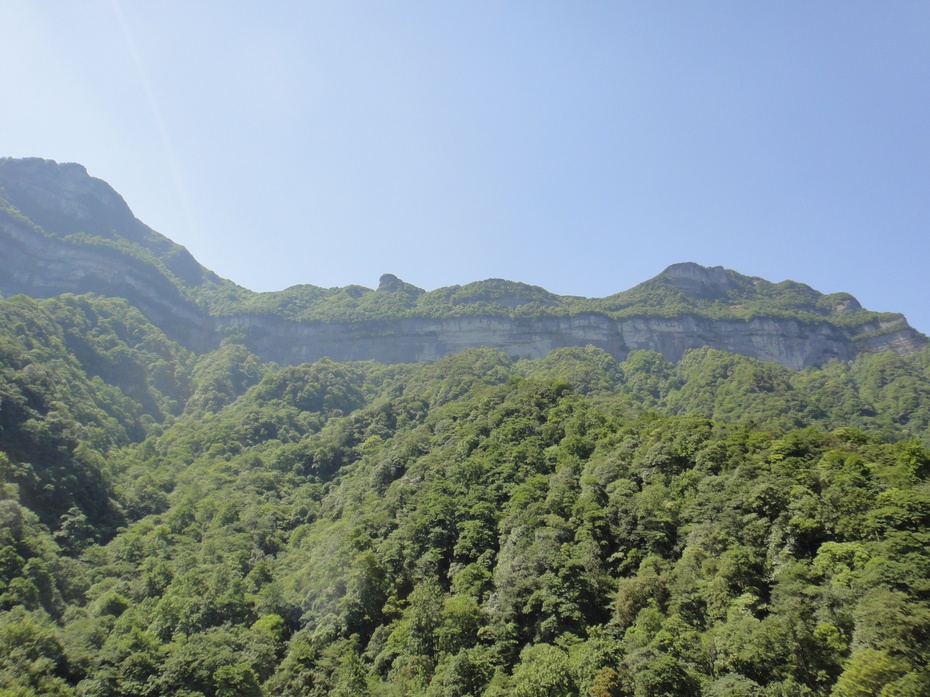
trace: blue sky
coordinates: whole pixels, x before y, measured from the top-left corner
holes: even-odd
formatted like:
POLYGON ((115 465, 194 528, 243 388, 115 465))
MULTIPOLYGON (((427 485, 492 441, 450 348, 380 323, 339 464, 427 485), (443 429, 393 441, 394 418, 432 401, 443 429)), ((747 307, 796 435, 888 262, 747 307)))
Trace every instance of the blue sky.
POLYGON ((0 122, 0 154, 79 162, 120 192, 140 219, 185 246, 207 267, 253 290, 274 290, 297 284, 374 286, 386 271, 426 289, 498 276, 542 286, 556 293, 600 297, 624 290, 683 260, 723 266, 774 281, 797 279, 825 292, 850 291, 869 309, 904 312, 914 327, 930 333, 927 266, 930 259, 930 3, 922 2, 416 2, 121 2, 37 3, 30 0, 5 0, 0 6, 0 62, 4 67, 0 122))

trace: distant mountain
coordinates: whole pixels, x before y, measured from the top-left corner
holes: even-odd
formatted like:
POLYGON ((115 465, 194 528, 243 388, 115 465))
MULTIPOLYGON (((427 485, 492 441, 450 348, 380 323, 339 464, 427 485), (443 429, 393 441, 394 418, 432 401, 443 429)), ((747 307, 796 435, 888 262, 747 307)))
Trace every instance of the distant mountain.
POLYGON ((233 336, 263 359, 291 365, 328 356, 336 361, 369 359, 386 363, 431 361, 467 348, 491 347, 515 358, 539 358, 560 347, 594 345, 621 361, 633 350, 649 349, 677 362, 689 348, 711 347, 797 368, 853 358, 860 353, 890 351, 906 356, 927 343, 927 338, 909 326, 901 314, 868 312, 848 293, 824 295, 803 284, 788 281, 773 283, 719 267, 707 268, 692 263, 674 264, 656 277, 629 290, 601 299, 556 295, 536 286, 498 279, 425 291, 386 273, 376 289, 354 286, 327 289, 305 284, 272 293, 254 293, 205 269, 183 248, 137 220, 123 199, 107 183, 89 176, 80 164, 58 164, 49 160, 0 158, 0 292, 40 297, 89 292, 126 299, 170 337, 199 352, 216 347, 223 337, 233 336))

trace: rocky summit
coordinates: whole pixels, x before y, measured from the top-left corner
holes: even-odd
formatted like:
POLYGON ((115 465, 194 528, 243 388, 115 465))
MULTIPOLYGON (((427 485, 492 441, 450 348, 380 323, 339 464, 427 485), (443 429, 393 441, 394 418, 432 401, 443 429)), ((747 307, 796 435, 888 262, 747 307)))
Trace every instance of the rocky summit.
POLYGON ((711 347, 798 369, 835 360, 849 360, 864 352, 892 351, 905 356, 928 342, 900 314, 868 312, 848 293, 825 295, 793 281, 773 283, 719 267, 708 268, 692 263, 674 264, 647 282, 609 297, 594 299, 555 295, 537 287, 496 278, 427 292, 390 274, 382 275, 376 290, 360 286, 324 289, 307 284, 272 293, 254 293, 207 270, 184 249, 135 218, 125 200, 106 183, 88 175, 84 167, 45 160, 0 158, 0 292, 38 297, 86 293, 125 298, 171 338, 197 351, 209 350, 231 335, 263 359, 292 365, 327 357, 337 360, 373 360, 385 363, 429 362, 468 348, 489 347, 516 358, 541 358, 555 348, 593 345, 622 361, 633 350, 648 348, 675 362, 691 349, 711 347))

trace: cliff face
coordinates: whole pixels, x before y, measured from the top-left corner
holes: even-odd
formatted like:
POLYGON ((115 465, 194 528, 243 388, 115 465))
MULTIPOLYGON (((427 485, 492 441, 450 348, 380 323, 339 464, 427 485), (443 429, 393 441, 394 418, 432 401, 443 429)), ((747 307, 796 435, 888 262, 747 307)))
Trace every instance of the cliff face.
POLYGON ((617 319, 595 314, 556 318, 515 319, 495 317, 462 317, 443 319, 409 319, 349 322, 291 321, 267 315, 243 315, 217 320, 220 330, 237 329, 253 352, 266 359, 289 365, 328 357, 337 360, 373 360, 386 363, 431 361, 468 348, 491 347, 517 358, 542 358, 554 348, 593 345, 622 361, 631 351, 641 349, 656 351, 672 361, 678 361, 687 350, 707 346, 781 364, 796 369, 825 363, 831 359, 850 360, 861 351, 894 351, 903 355, 919 349, 926 341, 902 319, 891 329, 881 326, 883 333, 866 340, 864 345, 827 323, 810 325, 794 320, 763 318, 748 320, 713 320, 690 316, 672 318, 636 317, 617 319))
POLYGON ((95 293, 126 298, 172 338, 200 352, 216 347, 223 336, 236 336, 261 358, 288 365, 328 357, 337 360, 373 360, 386 363, 431 361, 467 348, 490 347, 515 357, 538 358, 559 347, 594 345, 622 360, 634 349, 655 350, 674 362, 690 349, 708 346, 799 369, 834 359, 849 360, 861 351, 911 353, 928 341, 899 315, 868 313, 849 295, 824 296, 799 283, 773 284, 717 267, 709 268, 690 263, 676 264, 643 285, 603 300, 564 298, 535 287, 498 280, 426 293, 386 273, 376 291, 355 287, 315 291, 306 297, 283 291, 278 301, 256 311, 266 294, 251 294, 203 268, 186 250, 137 221, 121 197, 104 182, 89 177, 83 167, 40 160, 0 160, 0 293, 49 297, 63 293, 95 293), (335 314, 289 318, 279 307, 293 305, 294 298, 309 304, 341 292, 366 310, 350 321, 335 314), (248 299, 216 312, 205 298, 219 287, 225 295, 248 299), (739 315, 747 299, 763 308, 739 315))
POLYGON ((83 245, 67 239, 45 235, 25 221, 0 212, 0 293, 6 295, 23 294, 39 298, 46 298, 65 293, 83 294, 88 293, 125 298, 142 311, 150 321, 176 340, 197 351, 209 350, 219 344, 213 321, 197 306, 185 298, 171 277, 157 267, 114 247, 83 245))

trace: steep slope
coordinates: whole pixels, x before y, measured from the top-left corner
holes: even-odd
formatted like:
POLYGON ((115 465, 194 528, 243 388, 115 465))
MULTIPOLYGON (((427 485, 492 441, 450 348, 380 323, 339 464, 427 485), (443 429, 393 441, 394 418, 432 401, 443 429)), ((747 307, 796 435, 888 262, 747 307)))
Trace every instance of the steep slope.
POLYGON ((850 359, 863 352, 893 351, 905 356, 928 342, 898 314, 868 312, 849 294, 823 295, 805 285, 787 281, 776 284, 717 267, 707 268, 691 263, 672 265, 654 279, 602 300, 557 295, 535 286, 494 279, 427 292, 386 273, 375 290, 357 286, 326 289, 304 284, 274 293, 253 293, 206 270, 185 250, 138 221, 115 190, 89 175, 81 165, 5 158, 0 166, 0 293, 49 297, 65 292, 98 294, 126 298, 170 337, 199 352, 217 346, 222 336, 232 336, 265 360, 294 364, 329 357, 335 360, 374 360, 385 363, 430 361, 469 348, 490 347, 517 358, 541 358, 555 348, 594 345, 621 361, 633 350, 653 350, 677 362, 687 350, 708 346, 796 368, 850 359))
POLYGON ((135 218, 122 198, 106 182, 90 177, 82 166, 37 159, 0 159, 0 248, 3 252, 0 264, 0 291, 8 295, 20 293, 43 299, 64 293, 89 293, 125 298, 171 336, 200 351, 217 344, 213 325, 193 299, 207 287, 232 285, 202 267, 184 248, 155 232, 135 218))
POLYGON ((563 349, 540 361, 514 362, 488 349, 465 351, 430 364, 395 366, 320 362, 296 366, 264 366, 234 343, 193 360, 120 300, 66 297, 40 301, 20 297, 0 301, 0 389, 0 692, 19 695, 238 695, 286 697, 345 695, 810 695, 853 694, 866 674, 872 694, 925 695, 930 684, 930 545, 930 452, 897 427, 890 443, 846 426, 846 412, 830 421, 828 402, 875 413, 892 383, 925 428, 930 400, 927 349, 903 359, 887 353, 800 372, 721 352, 695 350, 674 366, 655 353, 636 352, 621 364, 597 348, 563 349), (739 422, 746 413, 772 416, 786 428, 739 422), (819 384, 817 405, 805 400, 803 377, 819 384), (802 425, 821 408, 827 431, 802 425), (109 516, 97 516, 99 499, 109 496, 109 516), (648 406, 690 414, 664 417, 648 406))
POLYGON ((494 279, 427 293, 388 274, 376 289, 299 287, 272 294, 253 294, 184 261, 185 253, 132 218, 121 198, 78 168, 39 162, 47 183, 10 181, 0 219, 0 283, 51 298, 0 297, 0 694, 33 697, 409 695, 413 697, 535 695, 928 695, 930 682, 930 345, 898 316, 869 313, 849 295, 824 296, 799 283, 777 283, 683 263, 624 293, 597 300, 559 296, 529 285, 494 279), (247 347, 294 360, 321 351, 437 359, 427 363, 317 362, 281 366, 264 362, 247 347), (775 363, 831 357, 853 358, 795 370, 775 363), (191 351, 170 337, 196 343, 219 348, 191 351), (107 296, 71 294, 89 286, 107 296))

